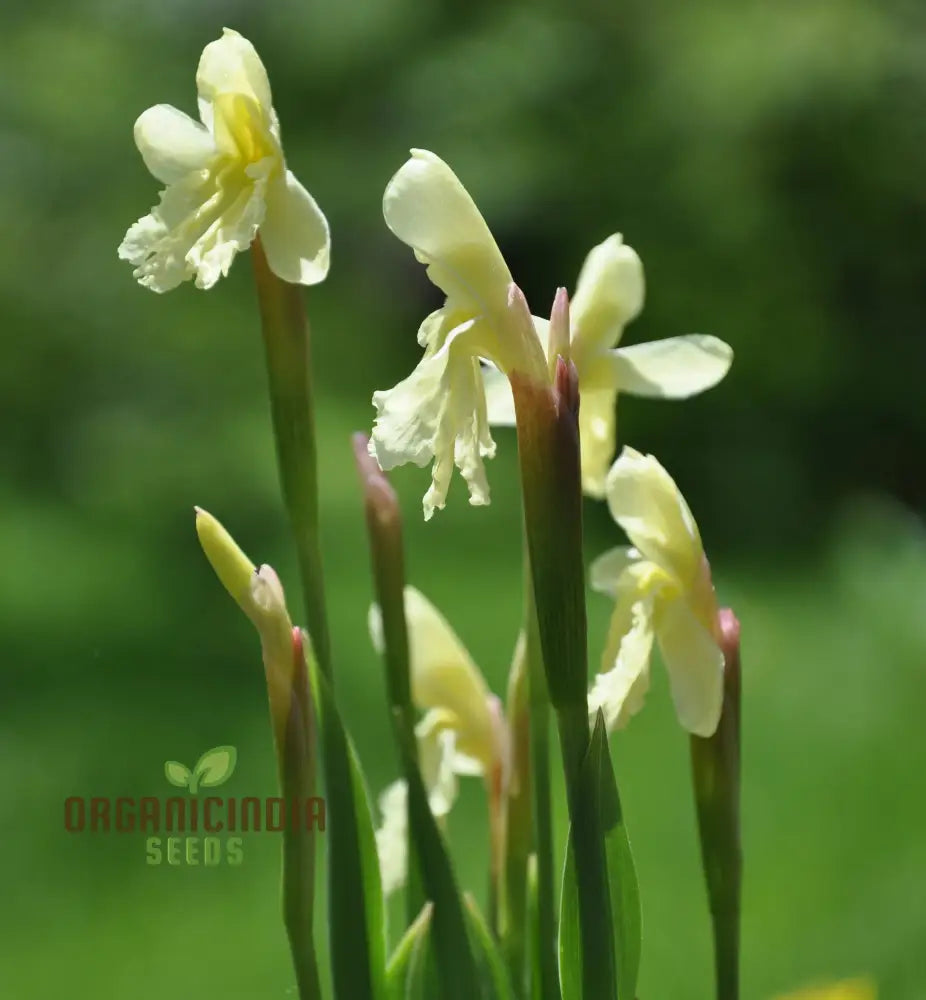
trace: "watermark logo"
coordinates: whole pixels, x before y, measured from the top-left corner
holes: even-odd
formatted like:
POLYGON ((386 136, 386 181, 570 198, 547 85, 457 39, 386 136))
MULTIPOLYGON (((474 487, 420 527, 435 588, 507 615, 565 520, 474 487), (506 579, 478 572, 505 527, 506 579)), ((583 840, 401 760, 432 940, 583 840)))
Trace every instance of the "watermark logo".
POLYGON ((191 794, 196 794, 200 787, 216 787, 228 781, 234 771, 237 761, 237 749, 229 744, 208 749, 198 760, 192 771, 180 762, 172 760, 165 762, 164 770, 168 782, 177 787, 188 789, 191 794))
POLYGON ((238 866, 244 861, 244 834, 280 833, 286 831, 325 832, 325 800, 320 797, 288 800, 281 797, 233 797, 211 794, 211 790, 225 784, 233 776, 238 758, 236 747, 222 744, 205 751, 191 769, 175 759, 164 763, 164 776, 173 787, 185 790, 186 795, 127 797, 69 796, 64 803, 65 830, 72 834, 123 834, 144 835, 146 864, 197 867, 238 866), (201 790, 209 790, 210 794, 200 795, 201 790))

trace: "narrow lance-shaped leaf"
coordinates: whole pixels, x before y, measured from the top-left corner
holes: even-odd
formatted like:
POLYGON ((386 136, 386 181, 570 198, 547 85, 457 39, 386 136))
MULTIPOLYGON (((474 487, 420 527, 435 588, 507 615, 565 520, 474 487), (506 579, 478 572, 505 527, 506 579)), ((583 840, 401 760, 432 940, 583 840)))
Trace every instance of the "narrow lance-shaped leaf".
MULTIPOLYGON (((617 973, 619 1000, 634 1000, 641 956, 641 914, 637 878, 609 752, 603 717, 599 710, 586 761, 585 775, 593 805, 598 812, 604 833, 606 874, 614 935, 613 952, 617 973)), ((577 848, 570 829, 564 868, 560 922, 560 971, 564 1000, 582 1000, 582 955, 579 931, 579 912, 574 853, 577 848)))
POLYGON ((296 629, 292 635, 297 655, 304 654, 318 716, 326 782, 328 829, 327 843, 329 924, 332 976, 336 1000, 387 1000, 386 978, 384 906, 372 816, 365 784, 356 753, 339 716, 328 680, 321 672, 313 657, 306 633, 296 629))
POLYGON ((464 897, 467 920, 483 983, 483 997, 487 1000, 515 1000, 515 996, 503 958, 484 918, 472 896, 467 892, 464 897))
POLYGON ((419 965, 415 957, 427 946, 433 912, 433 904, 427 903, 402 937, 389 959, 387 967, 387 984, 390 1000, 405 1000, 410 973, 419 965))

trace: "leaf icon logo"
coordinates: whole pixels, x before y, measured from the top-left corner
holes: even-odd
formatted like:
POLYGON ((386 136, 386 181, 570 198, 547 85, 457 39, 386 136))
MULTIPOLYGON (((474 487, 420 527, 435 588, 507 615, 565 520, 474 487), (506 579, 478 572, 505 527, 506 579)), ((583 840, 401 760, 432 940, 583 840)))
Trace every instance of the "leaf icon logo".
POLYGON ((237 760, 237 751, 234 746, 222 745, 208 750, 202 754, 192 771, 179 761, 170 760, 165 763, 165 776, 168 782, 176 787, 187 788, 192 794, 196 794, 200 787, 216 787, 226 782, 234 771, 237 760))

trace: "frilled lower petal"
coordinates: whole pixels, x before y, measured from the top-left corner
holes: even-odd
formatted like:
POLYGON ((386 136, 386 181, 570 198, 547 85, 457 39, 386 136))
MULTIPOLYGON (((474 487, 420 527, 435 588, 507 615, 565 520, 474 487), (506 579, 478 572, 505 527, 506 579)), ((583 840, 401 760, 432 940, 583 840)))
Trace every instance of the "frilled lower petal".
POLYGON ((432 461, 432 484, 423 501, 425 520, 444 505, 454 464, 459 468, 468 485, 471 505, 484 505, 490 501, 483 459, 494 457, 495 447, 488 425, 484 392, 477 358, 478 336, 474 323, 469 322, 456 329, 436 354, 425 356, 410 376, 391 389, 374 393, 373 400, 377 413, 370 444, 371 451, 384 471, 408 462, 423 466, 432 461))
POLYGON ((683 399, 711 388, 723 379, 732 364, 733 351, 726 343, 713 336, 694 334, 633 345, 610 352, 610 361, 618 390, 636 395, 660 398, 683 399))
POLYGON ((313 197, 290 171, 286 170, 284 175, 274 177, 268 185, 266 211, 260 233, 262 245, 270 268, 281 279, 294 284, 313 285, 323 281, 328 272, 330 260, 330 233, 327 221, 313 197))
POLYGON ((653 602, 648 599, 636 599, 630 590, 618 600, 611 619, 608 638, 602 658, 603 671, 596 676, 588 700, 590 715, 601 709, 609 731, 624 726, 642 707, 649 685, 649 669, 653 638, 653 602))
POLYGON ((374 832, 379 861, 383 892, 387 897, 405 885, 407 878, 408 852, 407 787, 405 781, 399 780, 390 785, 379 795, 378 804, 382 819, 382 825, 374 832))
POLYGON ((118 250, 119 257, 129 261, 136 267, 133 275, 142 285, 158 292, 168 291, 192 276, 198 288, 208 289, 227 274, 236 253, 249 247, 263 219, 265 178, 232 176, 191 174, 162 192, 160 203, 130 228, 118 250))
POLYGON ((687 730, 697 736, 708 737, 714 733, 719 722, 722 707, 724 659, 723 654, 713 637, 695 615, 686 601, 682 600, 668 602, 660 611, 657 635, 659 647, 669 675, 672 696, 680 723, 687 730))
POLYGON ((416 727, 419 763, 422 779, 428 794, 429 803, 432 813, 438 817, 448 815, 458 795, 457 771, 455 766, 457 737, 452 714, 436 708, 427 713, 416 727))
POLYGON ((169 185, 180 181, 193 171, 208 170, 217 155, 217 150, 213 137, 205 127, 181 111, 169 105, 157 105, 148 109, 139 116, 134 127, 134 136, 137 147, 149 172, 162 183, 169 185))

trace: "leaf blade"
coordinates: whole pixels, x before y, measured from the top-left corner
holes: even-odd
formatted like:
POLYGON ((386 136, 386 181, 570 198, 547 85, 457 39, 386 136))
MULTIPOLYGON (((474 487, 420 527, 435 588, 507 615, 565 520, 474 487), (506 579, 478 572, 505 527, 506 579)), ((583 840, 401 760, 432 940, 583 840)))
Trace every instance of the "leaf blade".
POLYGON ((388 1000, 385 951, 385 913, 371 809, 365 783, 356 752, 338 712, 330 684, 314 659, 307 634, 296 631, 301 637, 318 719, 326 782, 326 814, 329 827, 327 859, 329 882, 328 902, 332 978, 336 1000, 388 1000))
MULTIPOLYGON (((604 835, 604 845, 613 930, 613 944, 618 983, 618 1000, 634 1000, 641 957, 642 921, 636 872, 608 747, 603 717, 599 709, 585 765, 585 780, 591 782, 593 807, 597 810, 604 835)), ((582 968, 578 892, 576 883, 573 834, 570 827, 564 865, 559 944, 561 981, 564 1000, 582 1000, 582 968)))

